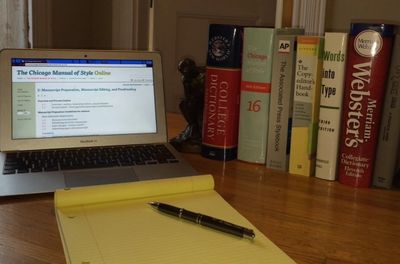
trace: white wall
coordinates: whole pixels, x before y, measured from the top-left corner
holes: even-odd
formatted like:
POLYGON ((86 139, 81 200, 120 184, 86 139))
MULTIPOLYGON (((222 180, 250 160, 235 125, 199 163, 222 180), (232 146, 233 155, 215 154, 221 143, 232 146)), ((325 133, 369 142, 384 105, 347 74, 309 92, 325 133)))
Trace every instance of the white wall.
POLYGON ((400 9, 400 0, 381 0, 377 1, 369 0, 327 0, 326 15, 326 31, 339 31, 348 32, 350 27, 350 20, 361 20, 370 19, 380 21, 393 21, 400 25, 400 17, 399 13, 400 9))
POLYGON ((37 38, 35 42, 35 35, 34 38, 34 47, 39 48, 45 47, 50 48, 79 48, 102 49, 111 49, 112 39, 112 0, 43 0, 35 0, 33 3, 34 15, 41 15, 46 17, 34 17, 34 32, 37 38), (35 29, 35 25, 41 27, 35 29))

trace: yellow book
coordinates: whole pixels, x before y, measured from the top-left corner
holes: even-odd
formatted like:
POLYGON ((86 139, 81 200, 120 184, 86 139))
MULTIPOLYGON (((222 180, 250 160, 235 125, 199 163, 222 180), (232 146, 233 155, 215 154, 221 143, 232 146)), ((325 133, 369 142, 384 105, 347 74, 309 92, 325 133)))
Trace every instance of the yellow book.
POLYGON ((197 176, 109 185, 104 185, 63 190, 56 190, 55 195, 55 209, 67 263, 91 264, 104 263, 164 263, 270 263, 296 263, 275 245, 224 200, 214 189, 214 181, 210 174, 197 176), (191 222, 163 214, 155 210, 148 204, 153 201, 157 201, 170 204, 225 220, 255 230, 255 239, 241 238, 207 228, 191 222))
POLYGON ((324 43, 323 37, 313 36, 298 36, 297 41, 297 51, 295 75, 295 84, 293 100, 293 117, 291 143, 290 149, 289 170, 290 173, 308 176, 313 176, 315 172, 315 161, 317 145, 318 124, 320 97, 321 76, 322 66, 322 58, 324 43))

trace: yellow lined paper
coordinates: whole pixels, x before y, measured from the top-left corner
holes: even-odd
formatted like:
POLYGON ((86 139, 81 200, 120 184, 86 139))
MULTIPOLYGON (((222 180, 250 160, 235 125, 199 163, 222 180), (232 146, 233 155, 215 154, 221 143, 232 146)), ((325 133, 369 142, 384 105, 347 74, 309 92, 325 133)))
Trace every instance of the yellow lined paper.
POLYGON ((103 186, 98 186, 57 191, 55 195, 57 220, 62 238, 66 257, 68 263, 164 263, 295 263, 224 200, 218 193, 213 190, 214 184, 212 175, 203 175, 190 177, 103 186), (203 227, 199 225, 165 215, 155 210, 147 203, 151 201, 160 201, 219 218, 254 229, 256 236, 255 240, 243 239, 203 227))

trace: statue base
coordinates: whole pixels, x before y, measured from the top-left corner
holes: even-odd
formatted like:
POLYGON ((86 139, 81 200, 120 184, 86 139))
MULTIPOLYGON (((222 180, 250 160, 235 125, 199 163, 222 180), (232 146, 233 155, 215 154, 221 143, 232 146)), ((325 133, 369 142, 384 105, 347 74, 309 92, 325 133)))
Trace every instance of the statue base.
POLYGON ((189 139, 190 140, 182 141, 178 140, 180 139, 175 138, 171 140, 170 139, 170 144, 175 147, 176 150, 183 153, 201 153, 201 146, 202 148, 201 142, 194 141, 189 139))
POLYGON ((170 144, 175 147, 175 149, 179 151, 179 152, 188 153, 201 153, 202 144, 202 140, 200 134, 197 129, 193 130, 194 126, 190 126, 188 125, 184 131, 181 134, 174 138, 170 140, 170 144), (198 131, 195 133, 193 131, 198 131))

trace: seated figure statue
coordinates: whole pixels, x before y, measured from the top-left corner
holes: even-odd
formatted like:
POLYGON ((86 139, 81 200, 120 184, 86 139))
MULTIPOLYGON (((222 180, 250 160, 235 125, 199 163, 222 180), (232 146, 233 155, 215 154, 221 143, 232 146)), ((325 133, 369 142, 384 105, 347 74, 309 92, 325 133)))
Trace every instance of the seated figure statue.
POLYGON ((186 152, 200 153, 202 137, 202 125, 204 101, 204 84, 205 68, 196 66, 196 64, 192 59, 186 58, 179 62, 178 69, 182 76, 181 78, 184 89, 184 97, 180 103, 179 107, 184 117, 188 124, 182 133, 169 142, 179 151, 186 152))

